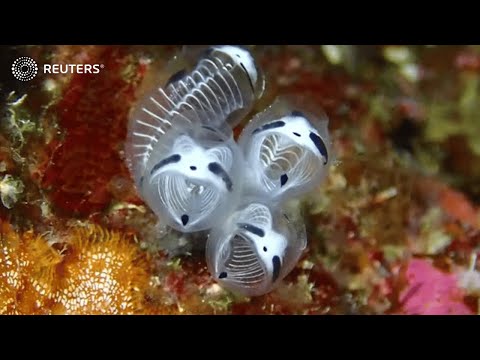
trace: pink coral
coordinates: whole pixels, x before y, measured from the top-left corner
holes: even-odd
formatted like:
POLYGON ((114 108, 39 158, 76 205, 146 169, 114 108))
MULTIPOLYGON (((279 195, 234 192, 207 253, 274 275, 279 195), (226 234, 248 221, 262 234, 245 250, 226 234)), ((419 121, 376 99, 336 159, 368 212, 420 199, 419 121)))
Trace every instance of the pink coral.
POLYGON ((427 260, 414 259, 409 262, 406 272, 408 280, 408 285, 402 292, 400 296, 400 300, 403 305, 402 313, 407 314, 434 315, 445 315, 449 314, 462 315, 472 314, 472 312, 465 304, 463 300, 464 295, 462 290, 458 287, 456 275, 443 272, 437 269, 427 260))

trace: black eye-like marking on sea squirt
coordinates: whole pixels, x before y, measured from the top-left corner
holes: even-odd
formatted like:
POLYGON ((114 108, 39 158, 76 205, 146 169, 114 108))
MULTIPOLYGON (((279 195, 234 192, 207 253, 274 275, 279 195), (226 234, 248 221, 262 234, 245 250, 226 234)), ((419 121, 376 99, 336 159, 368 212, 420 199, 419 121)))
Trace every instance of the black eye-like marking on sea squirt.
POLYGON ((321 154, 324 158, 324 165, 326 165, 328 161, 328 155, 326 147, 322 139, 316 134, 312 132, 311 131, 309 136, 321 154))
POLYGON ((250 224, 244 223, 237 223, 237 226, 244 229, 249 232, 254 234, 260 237, 264 237, 265 236, 265 232, 263 230, 256 226, 250 224))
POLYGON ((285 126, 285 122, 280 120, 279 121, 275 121, 264 125, 256 129, 251 133, 254 134, 255 134, 259 132, 271 129, 278 128, 285 126))
POLYGON ((303 113, 297 110, 295 110, 291 112, 291 116, 297 117, 301 117, 306 118, 303 113))
POLYGON ((168 80, 165 86, 166 87, 175 82, 182 79, 187 73, 185 69, 183 69, 173 74, 168 80))
POLYGON ((222 279, 227 277, 227 273, 225 272, 221 272, 219 275, 219 279, 222 279))
POLYGON ((207 125, 202 125, 202 128, 206 129, 213 132, 215 132, 218 130, 214 130, 216 129, 212 127, 207 125))
POLYGON ((212 53, 214 49, 213 47, 208 47, 210 48, 205 49, 202 54, 201 57, 202 58, 209 57, 212 53))
POLYGON ((281 186, 282 187, 287 183, 288 179, 288 178, 287 174, 283 174, 280 178, 281 186))
POLYGON ((275 282, 277 279, 280 273, 281 266, 281 262, 279 256, 278 257, 277 255, 272 258, 273 269, 272 282, 275 282))
POLYGON ((219 163, 215 162, 213 162, 208 164, 208 169, 214 174, 221 177, 225 184, 228 191, 232 191, 232 182, 228 174, 222 167, 219 163))
MULTIPOLYGON (((240 63, 241 66, 245 72, 247 76, 250 86, 252 90, 252 92, 255 92, 255 89, 249 74, 247 70, 243 64, 244 63, 240 63)), ((240 57, 239 55, 236 56, 240 57)))
POLYGON ((181 160, 181 156, 178 154, 174 154, 162 160, 153 167, 150 173, 151 175, 157 170, 160 168, 169 164, 176 163, 180 161, 181 160))
POLYGON ((181 216, 181 220, 183 225, 185 226, 188 222, 189 220, 189 216, 186 214, 185 214, 181 216))

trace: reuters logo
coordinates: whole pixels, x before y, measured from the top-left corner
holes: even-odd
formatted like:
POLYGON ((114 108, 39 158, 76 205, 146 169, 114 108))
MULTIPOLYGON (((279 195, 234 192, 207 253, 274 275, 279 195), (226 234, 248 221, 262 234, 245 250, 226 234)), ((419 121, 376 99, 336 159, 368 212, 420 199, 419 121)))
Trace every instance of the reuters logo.
POLYGON ((13 62, 12 67, 12 73, 15 78, 21 81, 29 81, 33 79, 37 75, 38 69, 37 63, 33 59, 29 57, 19 57, 13 62))

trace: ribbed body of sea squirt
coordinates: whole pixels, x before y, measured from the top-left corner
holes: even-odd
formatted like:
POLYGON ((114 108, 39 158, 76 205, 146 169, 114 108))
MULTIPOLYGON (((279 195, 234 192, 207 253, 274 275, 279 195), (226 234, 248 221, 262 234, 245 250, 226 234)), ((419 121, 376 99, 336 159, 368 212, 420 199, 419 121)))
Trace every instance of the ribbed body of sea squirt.
POLYGON ((235 183, 239 177, 235 172, 242 160, 241 154, 233 140, 231 129, 251 107, 263 90, 263 79, 250 53, 242 48, 234 46, 216 46, 208 49, 191 71, 181 71, 173 75, 165 86, 148 93, 138 104, 134 110, 129 125, 126 147, 127 163, 140 193, 147 204, 171 226, 185 232, 204 230, 210 228, 213 220, 218 221, 232 203, 230 199, 236 197, 241 184, 235 183))
POLYGON ((326 175, 332 159, 331 149, 326 116, 302 110, 302 106, 281 99, 253 118, 245 128, 237 144, 233 137, 233 127, 245 117, 263 91, 264 80, 249 52, 237 46, 215 46, 206 50, 192 69, 180 71, 173 75, 164 87, 156 89, 145 96, 134 109, 129 127, 126 149, 127 162, 140 194, 145 202, 158 216, 161 221, 184 233, 210 229, 206 247, 207 264, 212 275, 227 289, 249 296, 261 295, 273 290, 294 267, 306 246, 306 231, 296 203, 288 201, 300 195, 304 195, 316 187, 326 175))
POLYGON ((294 267, 306 246, 306 235, 303 223, 297 214, 287 214, 282 208, 273 208, 266 202, 247 198, 225 222, 212 229, 207 242, 207 263, 210 271, 223 286, 235 292, 248 296, 256 296, 264 294, 276 287, 279 283, 294 267))
POLYGON ((140 180, 154 148, 161 138, 166 135, 171 128, 189 128, 195 123, 213 127, 220 126, 225 123, 232 127, 238 123, 244 114, 250 110, 254 101, 263 93, 264 79, 253 58, 247 50, 234 46, 215 46, 206 50, 203 56, 191 72, 183 70, 173 75, 164 88, 155 89, 141 100, 133 112, 129 127, 126 149, 127 161, 137 185, 140 185, 140 180))
POLYGON ((248 296, 262 295, 274 289, 296 264, 306 246, 306 233, 303 221, 295 209, 294 203, 288 204, 288 200, 306 194, 320 184, 328 172, 332 157, 326 116, 321 112, 314 114, 284 99, 277 99, 273 104, 253 118, 245 128, 239 139, 239 145, 243 153, 248 171, 243 174, 244 184, 242 192, 242 205, 223 223, 212 229, 207 244, 207 262, 210 270, 216 279, 225 287, 248 296))
POLYGON ((332 161, 331 146, 328 129, 328 119, 325 114, 313 114, 300 109, 294 106, 284 99, 278 99, 270 107, 255 116, 244 129, 239 140, 239 144, 251 169, 247 175, 245 192, 269 198, 273 202, 281 202, 290 198, 306 194, 320 184, 327 174, 332 161))

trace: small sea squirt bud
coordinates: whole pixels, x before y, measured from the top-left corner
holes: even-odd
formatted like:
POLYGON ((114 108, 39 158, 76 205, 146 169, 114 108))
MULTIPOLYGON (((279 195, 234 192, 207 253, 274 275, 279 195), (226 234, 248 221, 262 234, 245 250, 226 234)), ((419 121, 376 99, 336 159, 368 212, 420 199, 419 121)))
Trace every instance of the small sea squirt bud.
POLYGON ((239 144, 250 167, 249 177, 246 181, 246 187, 250 193, 269 197, 274 201, 282 201, 309 192, 321 182, 327 174, 332 159, 331 152, 331 147, 327 125, 329 121, 324 114, 320 117, 297 108, 285 103, 281 100, 277 100, 273 105, 263 112, 256 115, 244 129, 239 140, 239 144))
POLYGON ((207 264, 214 277, 227 289, 248 296, 256 296, 265 294, 275 288, 279 283, 294 267, 306 246, 306 237, 304 225, 301 221, 294 222, 287 217, 281 209, 272 210, 267 204, 249 199, 228 218, 224 224, 211 230, 207 243, 207 264))

